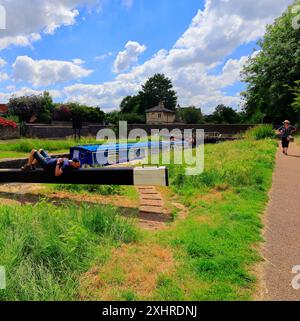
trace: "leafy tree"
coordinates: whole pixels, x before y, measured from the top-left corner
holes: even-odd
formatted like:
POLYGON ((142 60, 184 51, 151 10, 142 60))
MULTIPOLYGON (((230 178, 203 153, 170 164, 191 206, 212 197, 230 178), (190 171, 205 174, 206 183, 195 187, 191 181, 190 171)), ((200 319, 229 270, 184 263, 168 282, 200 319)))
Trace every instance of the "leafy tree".
POLYGON ((87 122, 93 122, 102 123, 105 119, 105 113, 98 107, 91 107, 85 106, 85 116, 84 121, 87 122))
POLYGON ((37 95, 17 97, 12 97, 8 103, 9 113, 12 115, 18 116, 21 122, 28 122, 34 115, 38 121, 47 123, 51 122, 52 114, 54 107, 52 99, 48 92, 45 92, 41 95, 37 95))
POLYGON ((130 124, 144 124, 146 121, 146 115, 144 114, 137 114, 135 113, 123 114, 121 112, 119 120, 122 121, 127 121, 129 125, 130 124))
POLYGON ((72 117, 72 115, 70 109, 68 105, 57 105, 54 110, 53 115, 53 120, 56 121, 70 121, 72 117))
POLYGON ((9 101, 8 106, 9 114, 19 117, 20 121, 23 122, 28 122, 32 116, 34 114, 35 114, 40 107, 40 102, 37 98, 36 96, 25 96, 21 97, 12 97, 9 101))
POLYGON ((146 110, 158 105, 160 101, 164 101, 165 107, 171 110, 175 110, 177 105, 177 95, 173 88, 172 81, 163 74, 156 74, 148 80, 142 87, 142 91, 140 91, 138 96, 140 97, 141 101, 140 107, 138 112, 143 114, 146 110))
POLYGON ((127 113, 125 114, 134 113, 138 114, 141 108, 141 97, 139 96, 126 96, 122 101, 120 107, 122 113, 127 113))
POLYGON ((204 123, 204 118, 202 114, 201 109, 197 109, 196 107, 192 106, 193 107, 183 108, 179 109, 178 114, 179 118, 184 122, 187 124, 199 124, 204 123))
POLYGON ((222 124, 233 124, 238 123, 240 122, 240 118, 239 115, 233 108, 225 106, 226 105, 218 105, 215 110, 211 117, 211 121, 215 123, 222 124))
POLYGON ((45 91, 41 97, 41 108, 39 112, 38 113, 37 117, 39 121, 39 122, 46 123, 51 123, 52 119, 53 112, 54 110, 54 106, 52 98, 49 92, 45 91))
POLYGON ((292 105, 295 111, 300 112, 300 80, 299 80, 295 82, 295 86, 292 90, 292 91, 294 98, 292 105))
POLYGON ((119 121, 127 121, 129 125, 130 124, 141 124, 145 123, 146 119, 146 118, 145 114, 129 113, 124 113, 116 111, 114 111, 107 114, 106 115, 106 121, 107 123, 116 125, 119 121))
POLYGON ((118 111, 114 111, 107 113, 105 118, 106 122, 106 123, 111 124, 117 124, 120 120, 120 112, 118 111))
POLYGON ((83 105, 76 103, 70 103, 67 105, 69 109, 71 114, 71 118, 74 120, 75 119, 82 122, 103 122, 105 118, 105 113, 98 107, 91 107, 84 105, 83 105))
POLYGON ((177 98, 176 93, 173 89, 172 81, 163 74, 157 74, 152 77, 148 79, 146 83, 142 86, 142 90, 135 96, 128 96, 123 99, 120 105, 121 115, 115 112, 108 114, 106 118, 108 122, 115 123, 121 120, 126 120, 130 123, 145 123, 146 118, 145 115, 145 111, 149 109, 158 105, 160 101, 164 101, 165 107, 171 110, 175 110, 177 103, 177 98))
MULTIPOLYGON (((245 109, 249 118, 258 113, 265 115, 264 120, 268 122, 280 122, 284 119, 288 118, 292 120, 297 120, 297 112, 292 108, 293 94, 290 89, 300 78, 300 30, 293 28, 292 22, 296 15, 292 13, 291 6, 287 11, 271 25, 267 27, 266 33, 264 37, 258 44, 262 49, 249 60, 242 73, 244 81, 248 83, 247 91, 243 94, 246 101, 245 109)), ((299 1, 294 2, 299 4, 299 1)))

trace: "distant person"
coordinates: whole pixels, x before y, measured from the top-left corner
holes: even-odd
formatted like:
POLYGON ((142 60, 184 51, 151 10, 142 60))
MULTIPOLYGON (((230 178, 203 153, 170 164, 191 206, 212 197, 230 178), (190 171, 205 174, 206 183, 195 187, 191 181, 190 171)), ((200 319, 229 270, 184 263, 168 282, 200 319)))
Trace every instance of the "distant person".
POLYGON ((292 126, 290 121, 286 120, 283 124, 284 125, 280 127, 277 132, 281 137, 282 138, 282 142, 283 154, 288 155, 288 150, 290 142, 292 137, 291 136, 295 131, 296 133, 296 128, 292 126))
POLYGON ((72 121, 72 123, 74 134, 75 141, 77 138, 77 136, 80 141, 81 137, 81 133, 83 125, 83 124, 82 120, 80 116, 76 115, 77 116, 73 116, 72 121))
POLYGON ((197 147, 197 140, 196 135, 194 132, 188 141, 188 145, 193 148, 193 149, 197 147))
POLYGON ((38 164, 47 172, 51 172, 57 177, 67 173, 74 170, 78 170, 81 166, 80 161, 76 158, 69 160, 65 158, 51 158, 42 148, 40 151, 34 150, 30 153, 28 161, 26 165, 22 167, 22 171, 27 171, 34 170, 38 164))

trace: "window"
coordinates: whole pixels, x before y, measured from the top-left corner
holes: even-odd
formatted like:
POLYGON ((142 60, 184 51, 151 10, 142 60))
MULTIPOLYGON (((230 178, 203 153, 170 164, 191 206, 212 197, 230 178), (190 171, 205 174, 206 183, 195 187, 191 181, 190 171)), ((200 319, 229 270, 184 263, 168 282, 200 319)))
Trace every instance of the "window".
POLYGON ((160 119, 162 118, 162 114, 160 112, 158 115, 159 120, 160 119))

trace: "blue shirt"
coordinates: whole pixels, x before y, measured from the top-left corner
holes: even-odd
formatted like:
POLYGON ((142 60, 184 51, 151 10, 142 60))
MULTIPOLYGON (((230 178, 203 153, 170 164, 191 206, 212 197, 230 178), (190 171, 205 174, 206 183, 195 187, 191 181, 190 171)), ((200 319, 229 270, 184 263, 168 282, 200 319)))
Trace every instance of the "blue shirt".
MULTIPOLYGON (((58 158, 46 158, 47 165, 46 169, 50 171, 55 171, 56 166, 57 164, 58 158)), ((61 168, 64 174, 71 171, 72 169, 68 160, 64 160, 64 161, 60 166, 60 170, 61 168)))
POLYGON ((64 174, 70 172, 72 169, 70 163, 70 161, 68 160, 64 160, 64 161, 61 166, 62 167, 60 167, 64 174))
POLYGON ((55 170, 55 169, 58 159, 52 158, 48 157, 50 158, 46 158, 47 168, 49 170, 55 170))

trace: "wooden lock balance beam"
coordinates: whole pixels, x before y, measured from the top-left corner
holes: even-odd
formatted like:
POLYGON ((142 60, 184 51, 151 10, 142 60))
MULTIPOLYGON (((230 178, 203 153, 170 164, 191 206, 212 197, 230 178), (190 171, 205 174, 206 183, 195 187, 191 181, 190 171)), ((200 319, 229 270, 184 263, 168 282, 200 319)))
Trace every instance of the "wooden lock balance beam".
POLYGON ((72 171, 56 178, 53 174, 40 169, 26 172, 16 169, 0 169, 0 183, 35 183, 58 184, 70 184, 109 185, 140 186, 169 186, 168 169, 164 167, 127 168, 123 168, 111 168, 89 169, 81 169, 76 171, 72 171))

